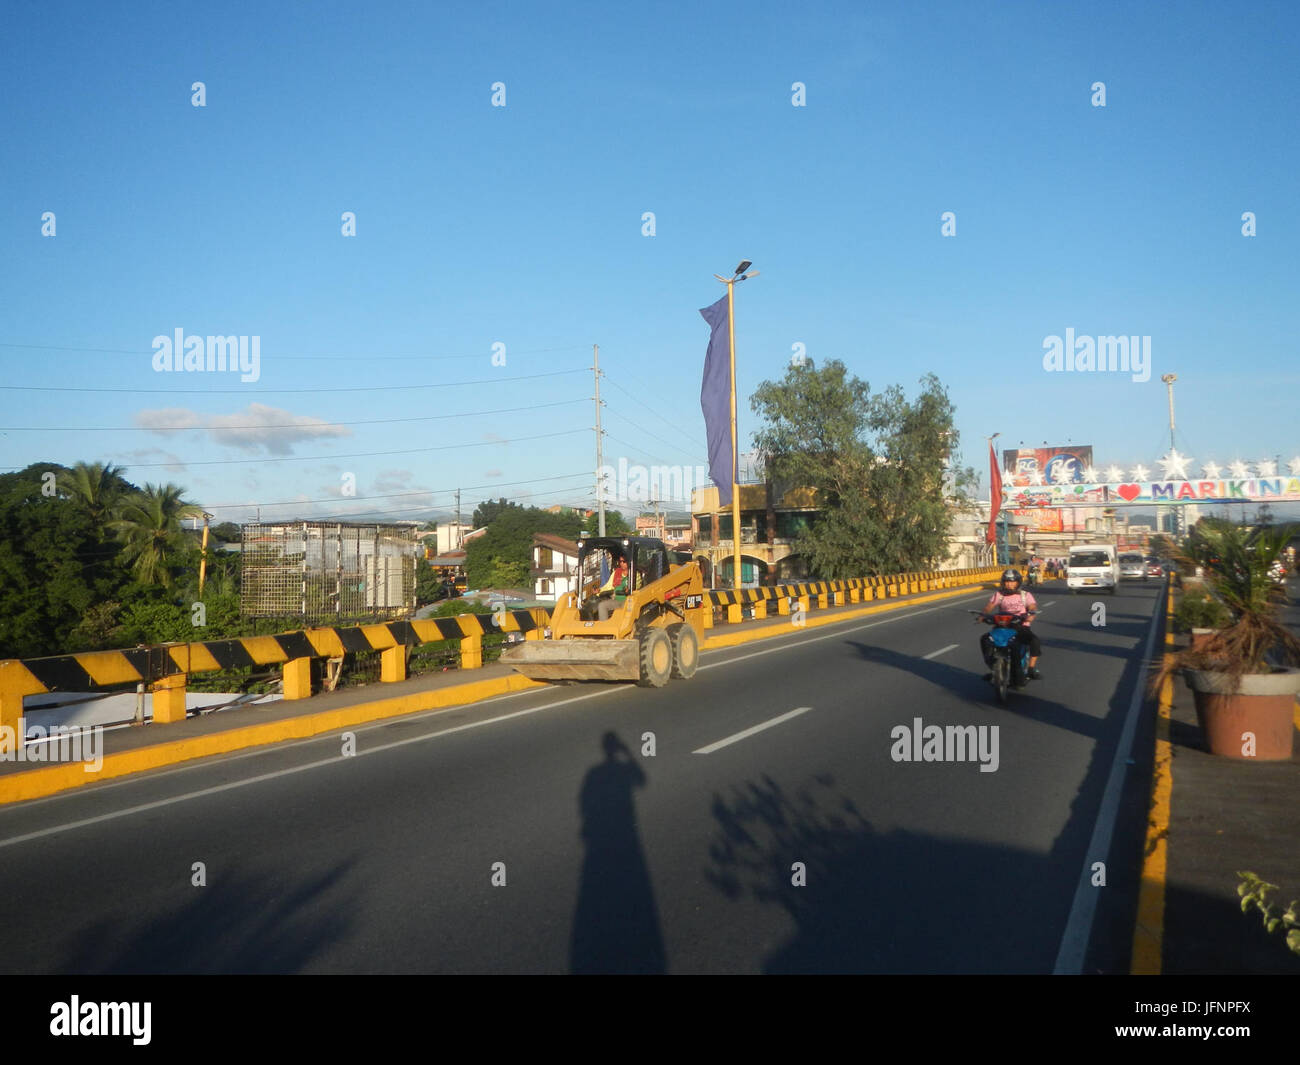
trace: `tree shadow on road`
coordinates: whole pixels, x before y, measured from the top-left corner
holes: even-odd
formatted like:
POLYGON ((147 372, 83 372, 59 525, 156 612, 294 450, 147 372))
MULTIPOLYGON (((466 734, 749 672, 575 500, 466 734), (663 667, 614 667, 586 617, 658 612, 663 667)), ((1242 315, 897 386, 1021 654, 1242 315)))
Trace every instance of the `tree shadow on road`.
POLYGON ((1042 931, 1042 911, 1060 908, 1032 886, 1044 872, 1047 857, 995 845, 937 838, 905 831, 877 832, 850 800, 835 792, 833 779, 823 775, 791 791, 767 775, 714 797, 711 810, 718 826, 704 875, 727 899, 746 898, 782 906, 797 927, 791 937, 764 958, 765 973, 903 973, 1050 972, 1057 943, 1042 931), (807 884, 796 887, 794 863, 804 866, 807 884))
POLYGON ((58 968, 61 972, 128 974, 159 973, 210 974, 264 974, 301 972, 317 952, 343 938, 350 928, 358 896, 355 890, 342 887, 354 862, 347 860, 286 890, 270 878, 221 874, 215 870, 208 870, 208 886, 193 886, 188 878, 177 878, 192 898, 168 912, 150 915, 137 922, 103 921, 77 935, 76 944, 58 968))
POLYGON ((665 951, 652 885, 637 826, 634 791, 647 785, 645 773, 615 732, 609 730, 601 739, 605 758, 586 772, 580 792, 579 803, 585 849, 571 940, 570 966, 573 973, 663 973, 666 969, 665 951))

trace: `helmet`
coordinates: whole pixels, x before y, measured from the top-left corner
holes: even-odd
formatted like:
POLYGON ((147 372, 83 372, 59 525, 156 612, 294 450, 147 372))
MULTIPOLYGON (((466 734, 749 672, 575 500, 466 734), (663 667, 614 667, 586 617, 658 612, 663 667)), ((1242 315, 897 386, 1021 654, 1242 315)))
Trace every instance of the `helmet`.
POLYGON ((1010 568, 1003 572, 1001 579, 1001 584, 1006 584, 1011 582, 1022 583, 1022 577, 1018 570, 1010 568))

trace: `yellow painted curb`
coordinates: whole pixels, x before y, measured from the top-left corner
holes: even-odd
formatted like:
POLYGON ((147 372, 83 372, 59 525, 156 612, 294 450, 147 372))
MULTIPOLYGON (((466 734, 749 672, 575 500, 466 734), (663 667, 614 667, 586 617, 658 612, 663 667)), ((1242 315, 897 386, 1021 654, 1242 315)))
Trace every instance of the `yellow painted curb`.
POLYGON ((711 635, 705 641, 703 650, 712 650, 780 636, 791 635, 795 631, 824 626, 875 614, 900 610, 926 602, 960 597, 982 589, 981 585, 973 584, 957 590, 918 596, 908 600, 896 600, 881 604, 843 612, 831 617, 808 617, 802 626, 770 626, 758 631, 729 633, 725 635, 711 635))
MULTIPOLYGON (((1158 705, 1152 787, 1132 949, 1130 971, 1131 975, 1160 975, 1162 971, 1163 923, 1165 905, 1169 827, 1171 811, 1172 775, 1172 746, 1169 739, 1173 689, 1172 676, 1162 685, 1158 705)), ((1164 661, 1169 661, 1174 643, 1172 624, 1173 610, 1173 590, 1168 591, 1164 661)))
POLYGON ((105 756, 99 772, 87 773, 83 762, 69 763, 0 777, 0 805, 46 796, 82 785, 246 748, 308 737, 365 724, 375 720, 471 703, 502 694, 547 686, 514 673, 507 677, 475 681, 447 688, 372 701, 347 707, 234 729, 222 733, 172 741, 105 756))

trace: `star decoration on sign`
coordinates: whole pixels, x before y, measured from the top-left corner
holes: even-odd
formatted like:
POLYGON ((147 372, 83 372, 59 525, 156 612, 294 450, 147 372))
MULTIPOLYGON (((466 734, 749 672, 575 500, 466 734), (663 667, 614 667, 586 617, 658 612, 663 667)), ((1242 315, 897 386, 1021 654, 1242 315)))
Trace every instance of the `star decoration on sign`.
POLYGON ((1203 473, 1206 478, 1216 480, 1222 476, 1222 468, 1215 462, 1211 461, 1203 464, 1203 473))
POLYGON ((1097 483, 1098 475, 1098 471, 1090 465, 1083 470, 1082 475, 1085 483, 1093 484, 1097 483))
POLYGON ((1246 464, 1240 460, 1236 460, 1230 464, 1229 469, 1233 478, 1246 479, 1251 476, 1250 472, 1246 464))
POLYGON ((1271 459, 1266 460, 1262 460, 1256 464, 1258 477, 1271 477, 1276 476, 1276 461, 1271 459))
POLYGON ((1149 469, 1140 463, 1133 467, 1133 473, 1132 480, 1141 482, 1149 479, 1149 469))
POLYGON ((1029 474, 1029 484, 1035 486, 1042 486, 1044 483, 1042 471, 1039 469, 1035 468, 1031 474, 1029 474))
POLYGON ((1294 476, 1300 476, 1300 456, 1297 456, 1288 461, 1288 471, 1294 476))
POLYGON ((1167 480, 1186 480, 1188 475, 1187 464, 1191 461, 1190 457, 1181 455, 1172 447, 1169 454, 1157 461, 1162 468, 1162 477, 1167 480))
POLYGON ((1123 474, 1123 470, 1119 467, 1115 465, 1111 465, 1106 471, 1107 483, 1116 483, 1124 480, 1123 474))

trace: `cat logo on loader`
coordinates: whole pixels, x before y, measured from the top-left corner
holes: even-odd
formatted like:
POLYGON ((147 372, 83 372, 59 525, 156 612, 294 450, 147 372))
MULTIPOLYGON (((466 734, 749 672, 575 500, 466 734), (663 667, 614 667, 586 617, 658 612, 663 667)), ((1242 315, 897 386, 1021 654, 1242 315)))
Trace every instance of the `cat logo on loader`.
POLYGON ((698 562, 671 564, 666 546, 658 539, 638 537, 594 537, 578 541, 578 589, 559 598, 551 618, 549 639, 524 641, 504 651, 501 660, 532 680, 574 680, 637 681, 641 686, 662 687, 672 678, 688 679, 696 673, 704 630, 704 602, 702 573, 698 562))

